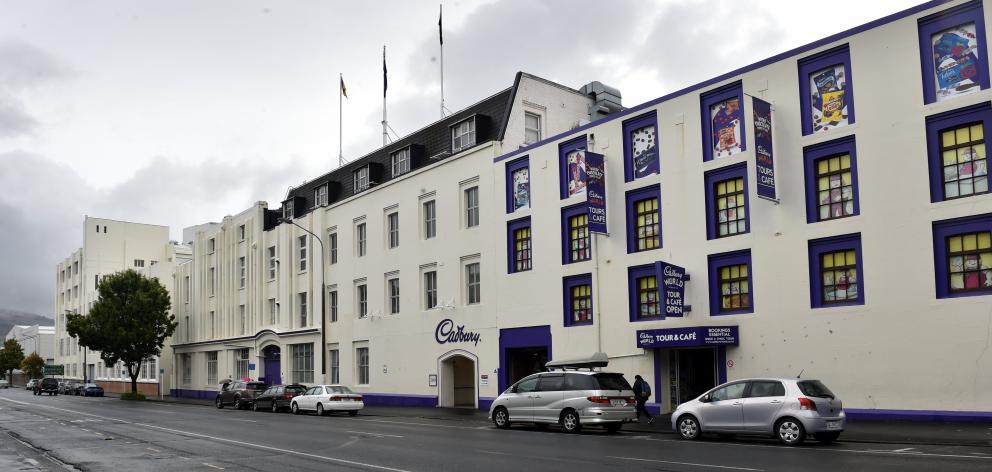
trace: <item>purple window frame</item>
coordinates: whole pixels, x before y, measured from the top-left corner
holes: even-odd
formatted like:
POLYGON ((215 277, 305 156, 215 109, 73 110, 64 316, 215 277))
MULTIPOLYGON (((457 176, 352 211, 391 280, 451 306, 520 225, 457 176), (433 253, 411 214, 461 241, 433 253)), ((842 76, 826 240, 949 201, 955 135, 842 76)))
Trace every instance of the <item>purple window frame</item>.
POLYGON ((992 296, 992 291, 966 291, 955 293, 951 293, 949 279, 947 238, 959 234, 986 231, 992 231, 992 213, 985 214, 933 222, 933 233, 935 276, 936 299, 981 296, 992 296))
POLYGON ((633 131, 647 126, 654 126, 656 135, 656 152, 658 152, 659 170, 655 174, 660 173, 660 136, 658 135, 657 114, 655 110, 637 117, 629 119, 623 122, 624 163, 625 182, 630 182, 635 180, 634 171, 633 154, 631 134, 633 131))
POLYGON ((918 20, 919 48, 922 77, 924 103, 928 104, 936 102, 935 82, 933 56, 931 49, 931 36, 939 32, 966 23, 974 22, 976 26, 976 34, 978 38, 980 67, 978 69, 980 89, 984 90, 990 87, 986 38, 982 1, 974 1, 943 10, 918 20))
POLYGON ((531 219, 529 216, 507 222, 507 273, 510 274, 521 272, 525 272, 533 269, 533 245, 534 241, 533 236, 533 229, 531 225, 531 219), (523 228, 531 228, 531 269, 516 271, 515 246, 514 231, 523 228))
POLYGON ((708 255, 708 272, 709 292, 710 312, 711 316, 722 316, 753 313, 755 305, 755 287, 753 281, 753 267, 751 263, 751 253, 749 249, 708 255), (750 303, 750 307, 746 309, 734 310, 721 310, 719 270, 723 266, 746 264, 748 269, 748 283, 750 303))
POLYGON ((810 288, 810 308, 827 308, 841 306, 864 305, 865 288, 862 256, 861 233, 850 234, 810 240, 808 244, 810 288), (856 253, 856 272, 858 280, 858 295, 856 300, 837 302, 825 303, 823 299, 821 275, 823 254, 853 249, 856 253))
MULTIPOLYGON (((926 118, 926 134, 930 184, 930 195, 932 203, 944 201, 942 159, 940 144, 940 134, 942 130, 980 121, 986 134, 992 130, 992 102, 984 102, 978 104, 965 107, 934 115, 926 118)), ((953 198, 949 200, 960 200, 982 195, 986 195, 986 193, 953 198)), ((986 159, 988 165, 989 158, 987 154, 986 159)))
POLYGON ((587 273, 563 278, 564 326, 567 327, 592 325, 595 319, 596 314, 594 308, 593 295, 591 290, 592 282, 591 274, 587 273), (571 291, 572 288, 581 285, 590 285, 590 302, 592 306, 590 309, 591 315, 589 321, 577 322, 573 321, 573 317, 571 291))
POLYGON ((846 44, 841 46, 798 60, 802 130, 803 136, 813 134, 813 128, 812 124, 809 80, 812 73, 843 63, 845 76, 844 99, 848 109, 848 124, 855 124, 855 106, 849 46, 846 44))
POLYGON ((860 215, 859 196, 859 186, 857 164, 855 135, 841 138, 809 146, 803 148, 806 196, 806 209, 807 223, 827 222, 860 215), (818 208, 817 164, 819 160, 845 154, 850 155, 853 201, 853 214, 843 217, 820 220, 818 208))
MULTIPOLYGON (((562 208, 561 213, 561 229, 562 251, 562 265, 566 264, 586 262, 592 260, 592 255, 590 251, 590 259, 578 261, 572 261, 571 258, 569 218, 583 214, 588 214, 588 206, 586 202, 578 204, 562 208)), ((589 246, 588 250, 591 251, 594 237, 594 233, 589 231, 589 246)))
MULTIPOLYGON (((742 81, 738 81, 701 94, 700 97, 702 127, 703 161, 709 161, 713 160, 712 151, 712 121, 710 115, 710 107, 715 104, 733 97, 738 97, 743 116, 747 115, 744 111, 744 101, 742 81)), ((747 147, 746 128, 746 124, 741 134, 741 142, 742 148, 746 151, 747 147)))
MULTIPOLYGON (((505 170, 506 181, 505 185, 506 207, 506 214, 514 213, 513 200, 513 185, 512 176, 515 171, 526 168, 529 168, 529 156, 525 156, 506 163, 505 170)), ((532 178, 529 184, 532 183, 532 178)))
POLYGON ((652 185, 643 188, 626 191, 626 209, 627 253, 644 252, 663 248, 663 226, 661 218, 661 210, 660 185, 652 185), (637 251, 637 220, 636 207, 635 203, 652 197, 657 198, 658 202, 659 246, 653 249, 649 249, 642 251, 637 251))
POLYGON ((584 135, 559 144, 559 168, 560 190, 560 198, 565 199, 569 198, 568 191, 568 181, 566 155, 570 152, 579 149, 587 149, 587 137, 584 135))
POLYGON ((661 293, 662 285, 661 278, 657 275, 656 265, 652 263, 643 265, 628 267, 628 299, 629 321, 633 322, 656 321, 664 321, 665 318, 660 315, 655 317, 639 317, 639 303, 637 279, 653 275, 655 276, 658 286, 658 290, 659 312, 663 314, 664 304, 661 293))
POLYGON ((704 174, 706 213, 706 228, 708 240, 717 239, 717 225, 714 219, 716 214, 715 203, 715 183, 733 178, 743 178, 745 203, 744 201, 746 231, 742 233, 738 233, 726 236, 728 238, 750 233, 751 229, 750 218, 750 208, 749 183, 747 173, 747 162, 727 166, 709 171, 704 174))

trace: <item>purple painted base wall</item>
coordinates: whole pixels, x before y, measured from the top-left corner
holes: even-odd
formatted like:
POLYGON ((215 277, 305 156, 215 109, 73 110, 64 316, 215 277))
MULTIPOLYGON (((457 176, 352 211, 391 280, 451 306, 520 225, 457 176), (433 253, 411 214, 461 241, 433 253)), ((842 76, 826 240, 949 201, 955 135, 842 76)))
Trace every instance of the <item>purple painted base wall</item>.
POLYGON ((176 398, 186 398, 206 400, 214 400, 219 392, 215 391, 209 391, 186 389, 171 389, 169 395, 176 398))
POLYGON ((902 420, 928 422, 987 422, 992 423, 992 412, 968 411, 909 410, 865 409, 845 409, 847 418, 854 421, 863 420, 902 420))

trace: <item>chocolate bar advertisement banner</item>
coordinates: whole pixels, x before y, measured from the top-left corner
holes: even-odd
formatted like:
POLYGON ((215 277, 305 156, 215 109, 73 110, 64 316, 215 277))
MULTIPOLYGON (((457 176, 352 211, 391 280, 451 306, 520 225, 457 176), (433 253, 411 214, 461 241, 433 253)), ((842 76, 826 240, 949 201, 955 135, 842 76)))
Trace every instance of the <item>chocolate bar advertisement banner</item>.
POLYGON ((777 195, 773 149, 772 120, 772 113, 771 104, 757 98, 752 98, 752 102, 755 140, 754 138, 757 185, 757 196, 778 202, 777 195))
POLYGON ((588 228, 590 232, 607 234, 606 178, 605 173, 605 160, 602 154, 587 152, 585 161, 586 177, 587 206, 589 214, 588 221, 588 228))

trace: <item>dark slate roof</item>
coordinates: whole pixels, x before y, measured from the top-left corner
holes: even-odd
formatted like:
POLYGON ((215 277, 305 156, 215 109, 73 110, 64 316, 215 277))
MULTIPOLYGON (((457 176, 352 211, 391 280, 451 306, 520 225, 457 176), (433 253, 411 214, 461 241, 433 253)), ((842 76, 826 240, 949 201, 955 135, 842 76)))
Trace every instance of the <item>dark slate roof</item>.
POLYGON ((314 210, 314 189, 329 183, 329 204, 346 199, 356 194, 353 188, 353 171, 370 164, 372 179, 377 185, 391 180, 390 154, 407 147, 412 147, 411 171, 447 158, 451 156, 451 126, 476 116, 476 145, 499 139, 502 135, 518 79, 513 86, 429 125, 398 140, 290 190, 283 205, 290 200, 294 201, 295 216, 300 217, 314 210))

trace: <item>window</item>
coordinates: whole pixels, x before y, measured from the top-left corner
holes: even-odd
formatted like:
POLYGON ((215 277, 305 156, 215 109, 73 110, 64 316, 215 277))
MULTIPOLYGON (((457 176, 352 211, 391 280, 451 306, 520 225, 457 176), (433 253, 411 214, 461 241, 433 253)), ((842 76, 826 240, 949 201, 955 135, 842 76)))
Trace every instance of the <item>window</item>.
POLYGON ((479 200, 478 187, 474 186, 464 190, 465 201, 466 227, 471 228, 479 225, 479 200))
POLYGON ((324 206, 328 205, 329 200, 328 197, 328 184, 324 184, 317 187, 314 191, 314 206, 317 207, 324 206))
POLYGON ((654 264, 628 268, 628 292, 630 320, 637 321, 659 319, 662 312, 658 279, 654 264))
POLYGON ((703 160, 708 161, 728 157, 746 151, 744 115, 744 102, 741 82, 736 82, 700 95, 701 105, 703 148, 703 160))
POLYGON ((541 116, 535 113, 525 112, 524 127, 525 131, 524 136, 524 144, 530 144, 538 142, 542 139, 541 122, 541 116))
POLYGON ((367 293, 367 284, 359 284, 356 288, 357 311, 359 320, 360 319, 366 318, 368 314, 367 293))
POLYGON ((294 208, 294 204, 292 200, 288 200, 283 203, 283 218, 290 219, 294 218, 295 216, 294 208))
POLYGON ((277 275, 277 264, 276 247, 272 246, 268 248, 268 278, 270 281, 275 279, 277 275))
POLYGON ((850 136, 843 138, 815 145, 804 148, 804 154, 807 218, 808 223, 846 217, 859 214, 858 195, 858 187, 855 138, 850 136))
POLYGON ((846 44, 837 48, 819 53, 799 60, 800 106, 801 104, 803 134, 808 135, 851 124, 855 122, 853 89, 849 48, 846 44))
POLYGON ((513 273, 527 271, 532 268, 532 243, 530 217, 508 222, 508 238, 509 242, 508 261, 508 273, 513 273))
POLYGON ((307 292, 302 292, 298 294, 298 311, 300 323, 300 326, 308 326, 307 300, 307 292))
POLYGON ((510 162, 506 164, 506 209, 507 213, 512 213, 520 209, 530 207, 530 184, 529 157, 526 156, 510 162))
POLYGON ((481 277, 480 264, 477 262, 473 262, 465 265, 466 283, 466 294, 467 304, 477 304, 481 302, 481 277))
POLYGON ((452 152, 455 153, 468 148, 474 146, 476 142, 475 127, 475 117, 469 119, 452 126, 451 130, 452 142, 452 152))
POLYGON ((710 255, 708 259, 711 316, 728 314, 749 313, 753 312, 754 300, 751 282, 751 259, 749 250, 710 255))
POLYGON ((366 347, 360 347, 356 349, 356 359, 357 383, 360 385, 368 385, 370 380, 369 361, 369 349, 366 347))
POLYGON ((215 252, 216 246, 216 242, 215 238, 209 238, 208 241, 208 253, 212 254, 213 253, 215 252))
POLYGON ((706 201, 709 214, 707 218, 707 232, 708 239, 731 236, 748 232, 749 222, 747 204, 748 195, 746 162, 707 172, 704 177, 706 188, 706 201))
POLYGON ((710 393, 710 401, 715 402, 740 399, 744 396, 747 384, 746 382, 741 382, 728 385, 721 388, 717 389, 710 393))
POLYGON ((860 233, 813 240, 809 241, 809 252, 811 308, 842 305, 856 305, 864 303, 864 289, 861 274, 861 250, 860 233))
POLYGON ((992 295, 992 213, 977 216, 934 222, 934 235, 937 293, 938 298, 981 295, 992 295))
POLYGON ((338 349, 330 349, 329 352, 330 380, 331 384, 336 384, 340 383, 340 353, 338 349))
POLYGON ((436 203, 433 199, 422 203, 423 210, 424 226, 424 239, 433 239, 436 235, 436 203))
POLYGON ((292 344, 292 374, 293 382, 298 383, 312 383, 314 375, 313 343, 306 343, 304 344, 292 344))
POLYGON ((182 384, 187 385, 192 382, 192 355, 188 353, 182 355, 182 384))
POLYGON ((591 274, 584 274, 563 278, 563 284, 565 315, 564 326, 572 326, 592 323, 593 318, 592 285, 591 274))
POLYGON ((191 329, 190 316, 186 315, 188 316, 185 316, 185 338, 187 342, 193 341, 192 340, 191 333, 191 329))
POLYGON ((392 212, 387 215, 388 241, 388 248, 396 248, 399 244, 399 229, 398 212, 392 212))
POLYGON ((388 279, 387 280, 387 291, 389 310, 389 314, 398 314, 400 311, 400 292, 399 277, 393 277, 388 279))
POLYGON ((208 315, 209 331, 211 340, 215 337, 215 311, 209 311, 208 315))
POLYGON ((396 177, 410 171, 410 147, 392 153, 390 157, 391 163, 392 177, 396 177))
POLYGON ((365 256, 366 252, 366 225, 363 221, 363 223, 359 223, 356 227, 356 244, 357 256, 361 257, 365 256))
POLYGON ((299 269, 301 272, 307 270, 307 235, 297 237, 298 243, 299 269))
POLYGON ((424 281, 424 291, 425 309, 430 310, 438 306, 437 289, 437 272, 433 270, 425 272, 423 275, 424 281))
POLYGON ((247 319, 246 308, 244 304, 241 304, 238 311, 239 315, 238 319, 240 328, 239 331, 240 334, 243 335, 247 334, 247 319))
POLYGON ((586 176, 585 153, 587 143, 586 136, 584 135, 559 145, 560 198, 565 199, 575 195, 584 194, 586 187, 586 176))
POLYGON ((269 324, 274 325, 278 323, 278 307, 275 298, 269 298, 268 302, 269 324))
POLYGON ((585 203, 562 209, 563 241, 563 264, 567 264, 591 259, 590 233, 588 227, 588 209, 585 203))
POLYGON ((329 295, 331 322, 338 322, 338 294, 337 290, 330 290, 329 295))
POLYGON ((244 290, 246 283, 246 257, 239 257, 238 263, 239 271, 239 288, 244 290))
POLYGON ((213 266, 209 270, 209 296, 215 296, 216 274, 216 270, 213 266))
POLYGON ((370 183, 369 176, 369 167, 366 165, 355 170, 353 174, 354 184, 354 192, 359 192, 365 190, 369 187, 370 183))
POLYGON ((927 118, 927 139, 930 179, 931 201, 935 202, 988 193, 989 189, 988 159, 984 138, 985 131, 992 122, 992 105, 988 102, 932 116, 927 118))
POLYGON ((207 385, 216 385, 218 382, 218 372, 217 370, 218 354, 216 351, 206 352, 207 376, 207 385))
POLYGON ((249 349, 245 348, 234 350, 234 367, 235 377, 238 379, 249 377, 249 349))
POLYGON ((246 226, 241 224, 238 228, 239 241, 244 241, 246 238, 246 226))
POLYGON ((141 259, 135 259, 134 262, 134 267, 143 268, 145 265, 145 261, 141 259))
POLYGON ((627 252, 631 253, 661 248, 660 211, 660 189, 657 185, 626 192, 627 230, 627 252))
POLYGON ((624 149, 624 161, 625 181, 629 182, 640 178, 659 173, 660 169, 659 159, 659 151, 657 131, 657 116, 655 111, 623 122, 624 149))
POLYGON ((975 1, 959 5, 931 15, 918 20, 920 53, 925 103, 930 103, 943 101, 989 88, 988 62, 985 40, 985 29, 982 2, 975 1))
POLYGON ((330 264, 336 264, 338 261, 338 242, 337 233, 333 232, 328 235, 330 250, 330 264))

